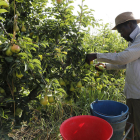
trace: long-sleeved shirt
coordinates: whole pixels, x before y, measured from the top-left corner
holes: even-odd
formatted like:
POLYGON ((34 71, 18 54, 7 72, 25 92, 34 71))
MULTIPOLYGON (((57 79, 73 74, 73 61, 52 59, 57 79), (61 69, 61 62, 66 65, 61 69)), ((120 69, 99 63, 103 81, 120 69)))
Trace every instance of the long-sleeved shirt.
POLYGON ((102 62, 110 63, 111 64, 106 64, 106 68, 107 70, 118 69, 125 69, 126 67, 126 72, 125 85, 124 92, 126 96, 127 99, 131 98, 134 99, 140 99, 140 29, 138 25, 129 36, 134 40, 131 42, 129 42, 128 47, 123 51, 119 53, 98 53, 97 56, 97 61, 102 62))

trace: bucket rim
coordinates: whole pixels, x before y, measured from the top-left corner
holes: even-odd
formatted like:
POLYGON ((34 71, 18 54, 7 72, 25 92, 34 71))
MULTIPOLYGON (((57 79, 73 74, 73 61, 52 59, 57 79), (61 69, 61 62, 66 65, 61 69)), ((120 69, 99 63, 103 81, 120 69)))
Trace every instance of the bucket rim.
POLYGON ((118 124, 128 120, 129 116, 129 114, 126 115, 128 116, 124 119, 120 121, 116 122, 112 123, 114 122, 110 122, 110 124, 118 124))
POLYGON ((116 118, 124 116, 122 114, 115 116, 111 116, 100 114, 100 112, 98 112, 93 109, 93 105, 91 105, 97 102, 99 102, 106 101, 104 102, 108 101, 111 102, 115 102, 126 106, 127 109, 124 113, 124 115, 128 115, 129 114, 128 110, 129 112, 129 107, 126 105, 120 102, 115 101, 111 100, 97 100, 95 101, 94 101, 90 104, 90 108, 95 112, 101 116, 105 118, 116 118))
POLYGON ((111 133, 109 137, 109 139, 112 137, 113 133, 113 128, 110 123, 103 119, 99 117, 90 115, 77 115, 79 116, 74 116, 69 118, 65 120, 61 123, 60 127, 59 131, 60 130, 60 133, 64 139, 67 139, 62 132, 62 129, 61 129, 63 126, 63 124, 67 123, 69 121, 74 118, 83 117, 96 118, 99 120, 101 120, 107 124, 110 128, 111 133))

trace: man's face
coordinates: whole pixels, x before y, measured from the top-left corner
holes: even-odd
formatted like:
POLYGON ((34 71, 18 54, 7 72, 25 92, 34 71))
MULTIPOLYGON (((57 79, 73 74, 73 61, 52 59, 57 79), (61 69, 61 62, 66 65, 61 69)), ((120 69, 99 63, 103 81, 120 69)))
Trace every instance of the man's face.
POLYGON ((122 24, 117 27, 117 31, 121 34, 121 38, 122 37, 127 41, 132 41, 132 39, 128 36, 131 34, 132 30, 130 24, 129 23, 127 24, 122 24))

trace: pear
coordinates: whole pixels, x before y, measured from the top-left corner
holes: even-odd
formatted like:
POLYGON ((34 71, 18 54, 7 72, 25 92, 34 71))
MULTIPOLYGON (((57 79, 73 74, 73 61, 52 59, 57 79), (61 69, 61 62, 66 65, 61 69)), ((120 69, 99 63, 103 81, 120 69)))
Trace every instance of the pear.
POLYGON ((73 78, 74 77, 76 76, 76 75, 74 71, 72 73, 73 78))
POLYGON ((99 65, 98 67, 101 71, 102 69, 103 71, 104 67, 103 65, 99 65))
POLYGON ((16 26, 16 32, 19 32, 19 28, 20 27, 16 26))
POLYGON ((22 32, 26 32, 26 29, 23 23, 21 30, 22 32))
POLYGON ((65 83, 61 77, 59 80, 60 85, 65 86, 65 83))
POLYGON ((40 103, 43 105, 47 105, 48 103, 48 96, 45 95, 43 99, 41 99, 40 103))
POLYGON ((82 84, 80 80, 77 84, 78 89, 79 88, 82 87, 82 84))
POLYGON ((74 91, 75 90, 72 84, 71 83, 70 91, 74 91))
POLYGON ((57 4, 61 4, 62 0, 57 0, 57 4))
POLYGON ((93 61, 90 61, 90 65, 93 65, 93 61))
POLYGON ((49 103, 53 103, 55 101, 53 96, 52 95, 48 95, 48 99, 49 103))
POLYGON ((10 56, 14 53, 11 52, 11 47, 10 47, 6 50, 5 54, 8 56, 10 56))

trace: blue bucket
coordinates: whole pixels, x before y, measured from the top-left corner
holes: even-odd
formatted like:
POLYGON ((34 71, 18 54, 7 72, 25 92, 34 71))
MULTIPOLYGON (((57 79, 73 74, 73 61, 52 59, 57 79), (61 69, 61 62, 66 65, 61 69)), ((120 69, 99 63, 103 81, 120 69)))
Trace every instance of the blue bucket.
POLYGON ((114 123, 110 123, 111 127, 112 125, 113 130, 113 134, 110 140, 122 140, 123 138, 123 134, 125 129, 126 123, 129 117, 129 113, 126 118, 123 120, 119 122, 114 123))
POLYGON ((110 100, 97 100, 93 102, 90 105, 90 109, 91 115, 99 117, 105 120, 110 123, 114 123, 119 122, 126 119, 128 114, 129 109, 128 106, 122 103, 110 100))

